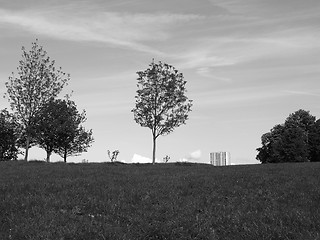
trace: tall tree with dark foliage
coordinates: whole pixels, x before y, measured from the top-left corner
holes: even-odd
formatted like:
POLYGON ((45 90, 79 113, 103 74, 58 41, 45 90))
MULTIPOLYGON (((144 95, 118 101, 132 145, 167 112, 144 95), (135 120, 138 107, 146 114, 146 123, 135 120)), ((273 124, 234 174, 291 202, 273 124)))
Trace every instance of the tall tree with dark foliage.
POLYGON ((55 68, 55 61, 49 58, 46 51, 38 43, 37 39, 32 45, 30 52, 23 47, 22 48, 22 60, 19 61, 18 72, 16 76, 13 72, 6 83, 7 93, 5 95, 10 103, 12 109, 15 113, 19 122, 24 129, 21 130, 25 132, 25 142, 24 146, 25 150, 25 160, 28 161, 28 150, 30 146, 30 141, 32 137, 38 112, 43 105, 52 98, 57 96, 70 78, 68 74, 64 73, 60 68, 55 68))
POLYGON ((134 113, 134 120, 143 127, 151 128, 153 140, 153 149, 152 162, 155 163, 156 153, 156 139, 161 135, 166 135, 172 132, 176 128, 185 123, 188 118, 188 114, 191 110, 192 105, 192 101, 185 95, 187 91, 185 86, 186 84, 182 73, 180 73, 172 66, 162 62, 156 63, 153 61, 146 70, 137 72, 138 75, 137 94, 135 98, 136 102, 135 108, 131 111, 134 113))
POLYGON ((47 161, 50 162, 50 156, 54 151, 61 156, 64 160, 65 163, 68 156, 78 155, 83 152, 86 152, 88 148, 93 141, 92 130, 87 131, 82 125, 86 120, 86 112, 84 111, 80 113, 78 112, 76 104, 69 99, 62 100, 60 99, 52 99, 42 107, 38 115, 39 119, 36 125, 36 138, 40 147, 46 150, 47 154, 47 161))

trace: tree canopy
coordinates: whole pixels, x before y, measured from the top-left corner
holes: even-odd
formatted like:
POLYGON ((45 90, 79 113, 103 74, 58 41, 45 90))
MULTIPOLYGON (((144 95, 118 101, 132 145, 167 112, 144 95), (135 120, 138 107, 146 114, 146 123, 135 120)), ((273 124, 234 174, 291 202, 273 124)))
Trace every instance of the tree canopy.
POLYGON ((151 129, 153 138, 153 163, 155 163, 156 139, 161 135, 166 135, 172 132, 177 127, 185 123, 188 118, 188 114, 191 110, 192 104, 192 100, 189 100, 185 94, 187 91, 185 86, 186 84, 182 73, 180 73, 172 66, 162 62, 156 63, 153 61, 146 70, 137 72, 138 75, 137 94, 135 98, 136 102, 135 108, 131 111, 134 113, 134 120, 143 127, 147 127, 151 129))
POLYGON ((19 138, 19 125, 16 120, 14 116, 11 114, 5 109, 0 112, 0 161, 16 160, 17 158, 18 150, 17 146, 17 142, 19 138))
POLYGON ((26 142, 24 145, 26 150, 25 153, 25 160, 28 160, 28 151, 35 124, 37 120, 37 114, 41 107, 52 98, 57 96, 70 78, 70 76, 62 71, 61 68, 55 68, 55 61, 50 59, 43 47, 38 45, 38 39, 32 45, 30 52, 23 47, 22 48, 22 58, 19 62, 17 77, 13 72, 6 84, 7 92, 5 95, 10 103, 10 105, 23 129, 26 136, 25 138, 26 142))
POLYGON ((43 106, 39 112, 38 119, 39 119, 36 125, 36 138, 40 147, 46 150, 47 154, 47 161, 49 161, 51 153, 54 152, 63 157, 65 163, 68 156, 78 155, 79 153, 86 152, 88 148, 93 141, 92 130, 86 131, 82 125, 86 120, 86 112, 84 111, 80 113, 78 112, 76 104, 69 99, 62 100, 60 99, 52 99, 43 106))
POLYGON ((301 109, 291 114, 290 114, 283 124, 279 124, 275 126, 267 133, 263 134, 261 138, 262 146, 257 149, 258 153, 256 158, 262 163, 294 162, 320 161, 320 122, 315 120, 317 119, 307 111, 301 109))
POLYGON ((320 119, 318 119, 311 128, 311 130, 309 134, 309 155, 310 161, 315 162, 319 162, 320 160, 320 119))

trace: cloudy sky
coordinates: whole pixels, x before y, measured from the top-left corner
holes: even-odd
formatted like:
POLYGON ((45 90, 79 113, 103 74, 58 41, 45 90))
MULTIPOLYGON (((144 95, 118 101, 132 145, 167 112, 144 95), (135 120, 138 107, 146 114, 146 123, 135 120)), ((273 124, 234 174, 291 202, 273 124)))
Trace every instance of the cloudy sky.
MULTIPOLYGON (((260 136, 270 130, 275 124, 282 123, 289 114, 301 108, 320 118, 320 0, 314 0, 111 0, 57 0, 53 1, 33 0, 0 0, 0 90, 2 95, 6 91, 4 83, 16 68, 21 57, 21 46, 30 49, 31 43, 37 38, 48 54, 66 72, 71 74, 71 80, 64 93, 73 92, 73 99, 80 109, 87 109, 87 118, 86 127, 93 129, 95 142, 88 152, 69 161, 79 161, 84 158, 90 161, 107 161, 107 149, 121 151, 117 159, 129 162, 138 155, 151 158, 152 152, 151 130, 135 124, 131 110, 134 106, 137 72, 146 69, 152 60, 162 61, 172 65, 182 73, 187 81, 188 97, 195 102, 187 124, 176 129, 172 134, 158 138, 157 158, 161 159, 168 154, 173 162, 186 157, 201 162, 209 162, 209 152, 218 151, 229 151, 234 164, 257 163, 255 149, 260 146, 260 136)), ((45 151, 33 148, 31 152, 31 158, 41 159, 45 158, 45 151)), ((9 108, 8 100, 1 98, 0 109, 9 108)))

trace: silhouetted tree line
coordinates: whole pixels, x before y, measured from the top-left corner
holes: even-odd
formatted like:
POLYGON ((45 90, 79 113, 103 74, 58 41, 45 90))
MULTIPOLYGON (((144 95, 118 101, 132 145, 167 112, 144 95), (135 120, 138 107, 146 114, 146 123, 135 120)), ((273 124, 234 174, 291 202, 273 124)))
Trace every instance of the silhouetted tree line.
POLYGON ((75 102, 67 96, 63 99, 55 99, 71 77, 60 69, 55 67, 55 61, 50 59, 47 55, 36 39, 29 52, 22 46, 22 58, 19 62, 17 76, 13 73, 5 84, 7 89, 5 96, 9 102, 13 113, 10 113, 5 109, 0 112, 0 161, 4 161, 17 159, 17 155, 21 153, 20 148, 25 148, 25 160, 28 161, 28 152, 29 148, 36 145, 48 152, 46 159, 49 163, 52 152, 59 154, 66 163, 67 156, 76 155, 87 150, 87 149, 93 141, 92 130, 87 131, 82 125, 86 120, 86 111, 78 112, 75 102))
POLYGON ((256 158, 262 163, 271 163, 294 162, 313 162, 320 161, 320 119, 316 120, 316 117, 312 115, 307 111, 301 109, 289 115, 283 124, 276 125, 268 132, 262 135, 261 140, 262 144, 261 148, 257 148, 258 153, 256 158))

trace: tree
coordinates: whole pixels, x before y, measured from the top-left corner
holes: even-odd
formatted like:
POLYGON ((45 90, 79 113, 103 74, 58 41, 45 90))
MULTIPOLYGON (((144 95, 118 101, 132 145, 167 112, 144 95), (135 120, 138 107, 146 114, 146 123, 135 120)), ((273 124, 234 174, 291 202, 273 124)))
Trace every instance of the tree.
POLYGON ((137 94, 135 98, 136 102, 135 108, 131 111, 134 113, 134 120, 143 127, 151 128, 153 140, 153 159, 152 157, 153 164, 155 164, 156 144, 156 139, 161 135, 166 135, 172 132, 177 127, 185 123, 188 118, 188 114, 191 110, 192 104, 192 100, 189 100, 185 94, 187 91, 185 87, 186 83, 183 77, 183 74, 178 72, 173 66, 160 62, 157 64, 153 61, 146 70, 137 72, 138 75, 137 94))
POLYGON ((0 161, 16 160, 17 159, 17 155, 19 152, 17 146, 17 142, 19 135, 19 126, 14 116, 11 114, 5 109, 0 112, 0 161))
POLYGON ((310 147, 311 147, 309 143, 310 139, 310 135, 316 120, 316 117, 310 114, 310 112, 301 109, 289 115, 285 122, 286 127, 289 128, 297 127, 301 129, 306 133, 302 134, 305 135, 306 139, 306 141, 305 139, 308 149, 308 154, 307 158, 310 159, 310 157, 309 155, 311 150, 310 147))
POLYGON ((301 109, 289 115, 284 124, 278 125, 272 128, 270 132, 262 135, 261 140, 263 147, 257 148, 258 154, 256 158, 262 163, 292 162, 305 162, 310 160, 310 146, 309 141, 315 121, 315 117, 311 115, 308 111, 302 110, 301 109))
POLYGON ((63 134, 62 132, 60 139, 62 139, 60 146, 54 151, 58 154, 64 159, 64 162, 66 162, 68 156, 76 156, 83 152, 87 152, 87 150, 91 145, 92 142, 93 144, 92 129, 88 130, 87 132, 83 126, 78 126, 78 127, 74 133, 74 134, 67 135, 69 134, 63 134))
POLYGON ((38 39, 32 45, 31 49, 29 52, 22 46, 22 59, 17 67, 18 73, 17 78, 13 72, 6 84, 7 92, 5 95, 10 103, 12 110, 16 113, 17 119, 22 126, 26 135, 25 152, 25 160, 28 161, 28 151, 36 120, 39 109, 48 101, 52 98, 57 96, 70 78, 69 74, 64 73, 60 68, 56 69, 54 60, 51 61, 43 47, 38 45, 38 39))
POLYGON ((284 126, 279 124, 271 128, 270 132, 263 134, 261 138, 262 146, 262 147, 257 149, 258 153, 257 157, 256 158, 262 163, 268 163, 279 162, 281 158, 280 156, 279 147, 281 140, 281 137, 284 131, 284 126))
POLYGON ((67 101, 58 99, 54 99, 52 98, 46 103, 42 106, 38 113, 37 118, 35 130, 35 135, 37 144, 47 152, 46 162, 50 162, 50 157, 52 153, 59 145, 58 139, 60 134, 65 130, 65 123, 68 118, 70 109, 69 109, 67 101))
POLYGON ((44 108, 43 115, 47 115, 52 117, 52 123, 55 128, 53 135, 48 132, 53 129, 51 129, 52 125, 47 123, 51 122, 46 120, 42 123, 47 127, 43 130, 43 135, 42 146, 46 148, 47 153, 53 150, 56 153, 63 157, 65 163, 68 156, 75 156, 83 152, 87 151, 93 141, 92 130, 86 131, 84 127, 80 125, 86 121, 86 113, 83 109, 82 113, 80 113, 78 111, 75 103, 69 99, 63 100, 52 100, 47 106, 47 108, 44 108), (52 139, 52 143, 50 143, 50 139, 52 139))
POLYGON ((316 117, 311 115, 309 111, 306 111, 301 109, 289 115, 285 122, 285 125, 288 127, 298 127, 307 132, 308 133, 310 132, 316 120, 316 117))
POLYGON ((310 161, 313 162, 319 162, 320 160, 320 119, 318 119, 312 127, 310 132, 309 135, 310 156, 310 161))
POLYGON ((308 152, 308 139, 306 131, 299 127, 292 127, 288 128, 289 127, 285 128, 278 142, 277 141, 274 147, 276 155, 275 155, 278 162, 307 162, 309 153, 308 152))

